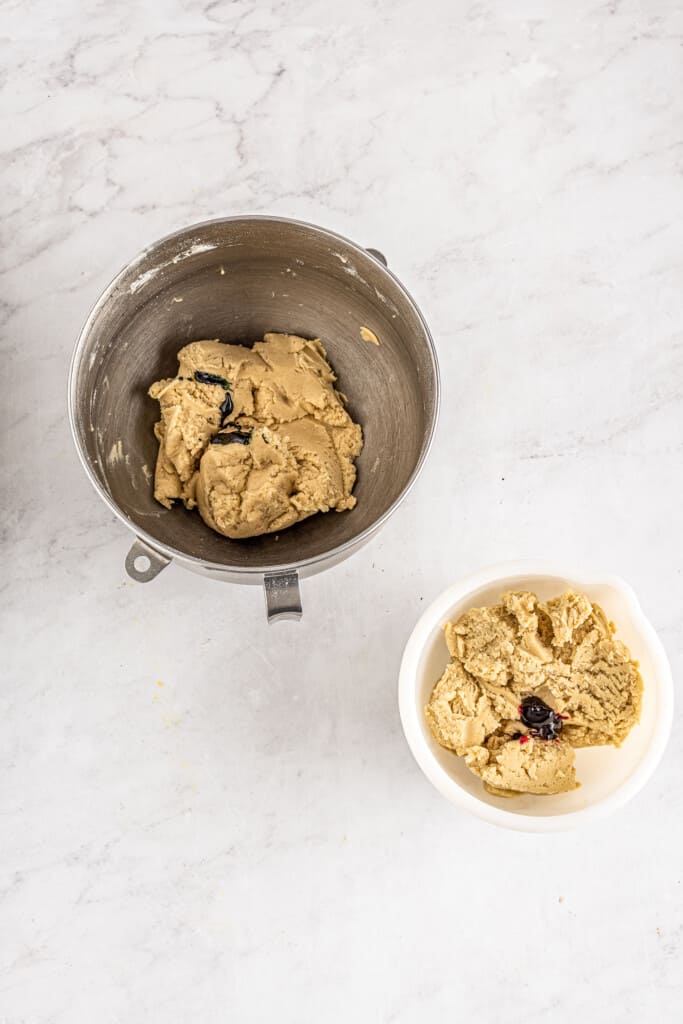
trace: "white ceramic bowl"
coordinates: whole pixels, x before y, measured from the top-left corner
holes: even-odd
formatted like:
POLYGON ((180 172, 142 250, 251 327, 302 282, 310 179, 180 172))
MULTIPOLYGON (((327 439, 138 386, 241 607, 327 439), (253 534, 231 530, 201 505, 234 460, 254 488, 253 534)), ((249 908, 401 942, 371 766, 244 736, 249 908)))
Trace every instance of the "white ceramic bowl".
POLYGON ((449 801, 493 824, 522 831, 551 832, 567 830, 612 812, 634 796, 650 777, 662 757, 671 729, 673 709, 673 682, 667 657, 659 638, 642 611, 634 591, 620 578, 573 571, 541 562, 520 562, 495 565, 459 581, 440 595, 421 616, 405 648, 399 678, 399 708, 406 739, 423 773, 449 801), (481 781, 465 767, 464 760, 438 745, 432 736, 423 712, 432 689, 448 663, 449 655, 441 627, 471 607, 498 603, 502 592, 509 589, 531 590, 544 600, 570 589, 598 602, 617 627, 616 636, 625 643, 639 664, 644 684, 641 719, 620 748, 596 747, 576 750, 577 778, 582 785, 571 793, 548 796, 524 795, 500 799, 486 792, 481 781))

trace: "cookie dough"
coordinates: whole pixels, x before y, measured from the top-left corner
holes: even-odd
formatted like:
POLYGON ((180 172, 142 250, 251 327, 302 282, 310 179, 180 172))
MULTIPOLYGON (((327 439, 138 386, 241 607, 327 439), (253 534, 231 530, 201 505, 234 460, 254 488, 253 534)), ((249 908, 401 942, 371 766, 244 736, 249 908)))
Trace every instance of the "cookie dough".
POLYGON ((505 592, 499 605, 472 609, 444 628, 451 661, 435 686, 425 712, 434 738, 443 746, 457 753, 492 793, 510 795, 516 793, 552 794, 575 789, 574 747, 622 743, 640 716, 642 680, 627 648, 613 636, 614 630, 601 608, 583 595, 567 593, 543 603, 529 592, 505 592), (523 718, 522 702, 533 696, 552 709, 554 739, 541 738, 545 728, 532 727, 523 718))
POLYGON ((345 410, 345 397, 333 387, 336 379, 321 342, 284 334, 268 334, 251 348, 212 341, 196 341, 178 352, 178 376, 153 383, 148 394, 160 402, 161 418, 154 428, 159 445, 154 485, 155 499, 169 509, 179 499, 190 509, 197 507, 204 521, 215 531, 233 539, 248 538, 283 529, 317 512, 350 510, 357 502, 352 492, 356 477, 354 460, 362 450, 362 431, 345 410))

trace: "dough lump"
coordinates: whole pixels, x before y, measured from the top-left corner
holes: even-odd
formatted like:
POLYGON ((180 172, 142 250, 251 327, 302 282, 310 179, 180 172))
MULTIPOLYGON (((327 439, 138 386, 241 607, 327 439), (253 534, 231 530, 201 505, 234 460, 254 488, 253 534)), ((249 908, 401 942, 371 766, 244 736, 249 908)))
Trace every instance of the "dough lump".
POLYGON ((451 661, 434 688, 425 711, 434 738, 443 746, 463 757, 469 769, 481 778, 488 790, 502 796, 517 793, 552 794, 575 789, 574 748, 610 744, 619 747, 639 718, 642 689, 641 675, 627 648, 613 636, 614 630, 601 608, 583 595, 567 593, 542 603, 530 592, 507 592, 498 605, 471 609, 444 628, 451 661), (536 695, 562 719, 562 732, 557 740, 542 739, 520 719, 522 699, 536 695))
POLYGON ((333 387, 336 379, 320 340, 311 341, 292 335, 270 333, 251 348, 212 341, 197 341, 186 346, 178 353, 178 376, 153 383, 148 394, 160 403, 161 418, 154 428, 159 445, 154 485, 155 499, 169 509, 179 499, 190 509, 197 507, 204 521, 214 530, 233 539, 248 538, 283 529, 317 512, 351 510, 357 502, 352 492, 356 477, 354 459, 362 452, 362 431, 345 409, 345 397, 333 387))

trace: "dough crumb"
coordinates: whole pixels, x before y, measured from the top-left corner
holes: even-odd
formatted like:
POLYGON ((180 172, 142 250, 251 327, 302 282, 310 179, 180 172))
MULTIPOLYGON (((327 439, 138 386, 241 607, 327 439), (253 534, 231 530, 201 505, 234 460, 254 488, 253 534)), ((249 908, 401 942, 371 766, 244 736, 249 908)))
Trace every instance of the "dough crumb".
POLYGON ((628 649, 613 636, 614 629, 601 608, 583 595, 568 592, 543 603, 532 592, 504 592, 499 605, 471 609, 443 628, 451 661, 433 689, 425 714, 436 741, 465 759, 467 767, 482 779, 488 792, 501 796, 529 793, 544 795, 570 791, 576 787, 574 748, 610 744, 619 747, 640 717, 642 680, 628 649))
POLYGON ((368 328, 364 326, 360 326, 360 337, 365 341, 373 344, 376 346, 380 346, 380 341, 376 334, 368 328))

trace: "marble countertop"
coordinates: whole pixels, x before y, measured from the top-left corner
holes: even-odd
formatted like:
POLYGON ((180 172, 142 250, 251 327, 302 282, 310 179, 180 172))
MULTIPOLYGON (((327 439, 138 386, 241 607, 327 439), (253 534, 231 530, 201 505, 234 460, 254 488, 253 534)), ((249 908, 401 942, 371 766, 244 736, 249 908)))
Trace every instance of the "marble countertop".
POLYGON ((633 584, 668 651, 676 678, 683 669, 681 506, 683 498, 683 196, 682 191, 683 13, 673 0, 590 2, 331 2, 37 3, 28 6, 3 3, 2 212, 3 481, 3 668, 0 686, 0 1020, 3 1024, 360 1022, 678 1021, 683 997, 683 859, 681 714, 662 766, 642 793, 613 818, 575 833, 544 837, 498 831, 450 807, 420 774, 402 738, 395 686, 402 645, 425 603, 461 574, 501 559, 548 558, 617 572, 633 584), (66 420, 66 373, 75 338, 88 310, 112 275, 149 241, 193 221, 249 211, 309 219, 383 251, 421 306, 436 338, 443 374, 443 411, 432 457, 408 500, 368 547, 336 568, 304 583, 304 620, 267 627, 260 589, 215 583, 172 566, 151 585, 131 584, 122 565, 131 537, 97 498, 77 461, 66 420))

